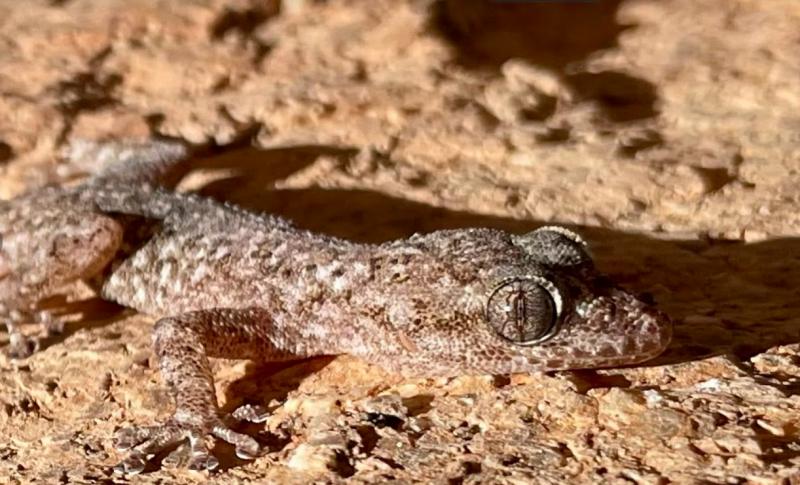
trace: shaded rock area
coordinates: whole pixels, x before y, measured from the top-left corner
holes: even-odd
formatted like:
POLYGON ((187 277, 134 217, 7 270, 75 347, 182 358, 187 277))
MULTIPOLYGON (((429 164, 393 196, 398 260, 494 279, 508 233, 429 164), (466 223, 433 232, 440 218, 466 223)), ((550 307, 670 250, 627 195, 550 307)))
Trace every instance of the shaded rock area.
MULTIPOLYGON (((580 230, 592 244, 599 266, 631 289, 649 293, 676 320, 675 340, 664 355, 645 365, 621 369, 405 381, 347 356, 268 366, 232 361, 215 361, 219 397, 227 411, 245 402, 266 404, 273 412, 266 424, 245 426, 269 452, 252 462, 240 462, 229 448, 217 445, 222 467, 211 476, 215 483, 403 482, 470 483, 800 483, 800 454, 800 84, 800 3, 795 0, 603 0, 598 2, 217 0, 174 2, 163 0, 9 0, 0 2, 0 193, 4 199, 48 183, 70 183, 82 174, 59 156, 70 140, 168 135, 218 145, 217 155, 201 160, 183 188, 291 218, 304 227, 359 241, 383 241, 421 231, 479 225, 524 231, 545 223, 563 223, 580 230)), ((65 333, 28 360, 0 360, 0 483, 119 483, 109 468, 119 460, 109 440, 115 428, 165 419, 172 408, 149 351, 152 318, 121 312, 80 287, 46 303, 74 316, 65 333)), ((203 473, 153 468, 130 483, 193 483, 207 479, 203 473)))

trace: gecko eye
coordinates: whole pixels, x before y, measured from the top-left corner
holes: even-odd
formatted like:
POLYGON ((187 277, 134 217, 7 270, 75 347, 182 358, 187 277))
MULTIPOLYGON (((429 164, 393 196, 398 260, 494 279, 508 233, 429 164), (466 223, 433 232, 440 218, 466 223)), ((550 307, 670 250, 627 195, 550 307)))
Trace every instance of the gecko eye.
POLYGON ((501 337, 515 344, 528 346, 540 343, 552 337, 556 333, 558 319, 561 312, 562 302, 559 291, 552 282, 538 276, 517 278, 504 281, 494 289, 488 300, 486 311, 486 318, 493 331, 501 337))

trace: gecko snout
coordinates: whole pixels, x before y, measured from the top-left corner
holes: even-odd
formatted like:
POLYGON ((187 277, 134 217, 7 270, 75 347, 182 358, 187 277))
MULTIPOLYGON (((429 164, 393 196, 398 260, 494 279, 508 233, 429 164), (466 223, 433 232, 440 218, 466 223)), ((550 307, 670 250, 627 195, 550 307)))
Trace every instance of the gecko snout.
POLYGON ((644 348, 651 347, 653 357, 662 353, 667 347, 671 341, 673 330, 673 324, 671 320, 667 315, 653 307, 649 305, 647 313, 649 319, 643 323, 640 328, 640 334, 645 342, 644 348))
POLYGON ((617 287, 611 287, 603 295, 581 301, 577 304, 564 329, 563 339, 560 344, 570 348, 567 352, 573 360, 570 366, 574 368, 585 367, 605 367, 632 364, 645 361, 658 355, 666 349, 672 337, 672 323, 667 315, 630 293, 617 287))
POLYGON ((631 349, 632 357, 636 357, 636 361, 642 361, 656 356, 663 352, 670 343, 672 336, 672 321, 667 315, 654 306, 652 298, 642 298, 638 295, 635 296, 620 290, 615 299, 618 314, 614 320, 620 322, 619 332, 627 342, 626 347, 631 349))

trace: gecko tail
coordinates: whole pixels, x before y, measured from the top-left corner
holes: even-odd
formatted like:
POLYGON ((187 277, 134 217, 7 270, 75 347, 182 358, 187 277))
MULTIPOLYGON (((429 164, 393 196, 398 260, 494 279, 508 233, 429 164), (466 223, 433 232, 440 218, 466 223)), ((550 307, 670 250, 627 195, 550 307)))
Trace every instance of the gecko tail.
POLYGON ((89 183, 102 185, 115 184, 130 186, 152 186, 173 189, 191 169, 190 162, 194 153, 193 148, 186 142, 174 139, 156 139, 142 142, 134 141, 108 141, 104 142, 85 140, 77 140, 71 143, 64 153, 65 157, 73 167, 93 175, 89 183))

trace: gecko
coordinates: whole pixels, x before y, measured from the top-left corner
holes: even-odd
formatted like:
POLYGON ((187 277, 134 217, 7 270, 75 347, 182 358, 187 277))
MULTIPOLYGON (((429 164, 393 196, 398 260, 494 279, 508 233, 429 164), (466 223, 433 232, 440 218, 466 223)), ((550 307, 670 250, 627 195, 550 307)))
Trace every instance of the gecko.
MULTIPOLYGON (((585 240, 565 227, 546 226, 520 235, 489 228, 442 230, 378 244, 362 244, 304 230, 279 217, 254 211, 174 189, 189 170, 197 149, 179 140, 76 142, 67 158, 98 168, 83 182, 72 187, 49 186, 0 203, 0 320, 9 331, 9 354, 22 359, 37 350, 40 337, 60 331, 64 324, 48 312, 38 310, 37 303, 79 279, 90 285, 102 298, 155 317, 151 343, 163 381, 175 400, 175 411, 165 423, 118 429, 113 444, 124 456, 114 470, 126 474, 141 473, 157 454, 172 450, 163 460, 198 470, 212 470, 220 464, 207 445, 216 438, 232 444, 238 457, 251 460, 260 454, 259 443, 249 435, 231 430, 218 405, 209 358, 249 359, 262 362, 290 360, 322 355, 350 354, 404 376, 414 377, 498 374, 607 367, 640 363, 661 354, 671 340, 672 321, 646 298, 625 290, 596 269, 585 240), (24 336, 21 324, 37 324, 39 336, 24 336)), ((234 419, 262 422, 267 418, 263 408, 246 404, 232 413, 234 419)))

